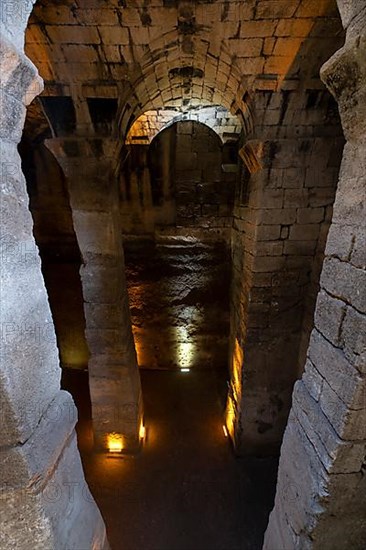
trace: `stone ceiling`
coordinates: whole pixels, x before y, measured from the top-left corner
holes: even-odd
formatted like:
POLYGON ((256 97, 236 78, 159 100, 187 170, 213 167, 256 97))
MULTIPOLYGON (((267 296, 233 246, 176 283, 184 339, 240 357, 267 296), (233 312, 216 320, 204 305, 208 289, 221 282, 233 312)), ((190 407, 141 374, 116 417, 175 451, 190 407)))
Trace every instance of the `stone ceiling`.
MULTIPOLYGON (((247 106, 250 95, 255 90, 306 87, 314 90, 322 86, 318 76, 320 66, 342 43, 342 32, 335 0, 251 0, 231 1, 200 0, 193 2, 173 0, 38 0, 30 18, 26 36, 26 52, 38 68, 45 82, 44 96, 71 98, 75 112, 75 128, 79 130, 95 122, 104 110, 111 119, 118 113, 120 127, 124 135, 137 117, 146 111, 167 108, 187 109, 211 105, 223 106, 247 124, 250 111, 247 106)), ((65 112, 67 102, 65 98, 60 105, 65 112)))

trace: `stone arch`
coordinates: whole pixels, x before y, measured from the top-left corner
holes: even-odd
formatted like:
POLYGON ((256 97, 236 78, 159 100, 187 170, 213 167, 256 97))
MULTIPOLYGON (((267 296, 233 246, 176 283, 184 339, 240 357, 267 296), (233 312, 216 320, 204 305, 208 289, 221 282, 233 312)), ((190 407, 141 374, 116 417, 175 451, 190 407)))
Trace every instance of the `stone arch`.
POLYGON ((168 225, 172 231, 182 231, 184 227, 189 231, 214 236, 221 240, 225 236, 229 241, 229 233, 232 222, 232 213, 237 175, 238 141, 233 140, 223 144, 219 135, 208 125, 195 120, 176 120, 157 133, 150 143, 137 141, 125 145, 128 151, 126 161, 122 168, 120 180, 121 194, 122 227, 126 236, 133 232, 149 234, 161 231, 168 225))
POLYGON ((242 130, 240 122, 236 115, 234 116, 224 107, 218 105, 208 106, 202 107, 197 107, 193 109, 183 110, 176 108, 165 108, 147 111, 138 117, 129 130, 126 139, 126 144, 141 143, 151 143, 154 138, 163 130, 176 122, 185 120, 192 121, 196 121, 204 124, 214 130, 220 138, 223 143, 238 139, 242 130))
POLYGON ((184 53, 178 40, 172 40, 166 50, 157 49, 152 41, 149 50, 139 61, 134 73, 130 75, 126 90, 120 99, 120 107, 118 121, 121 136, 126 136, 134 121, 146 110, 173 107, 196 107, 214 105, 220 105, 226 108, 233 116, 237 115, 246 132, 251 128, 251 118, 250 97, 246 86, 246 82, 241 75, 234 58, 230 55, 224 44, 220 45, 219 52, 215 58, 208 50, 207 43, 202 36, 195 38, 195 46, 194 53, 184 53))

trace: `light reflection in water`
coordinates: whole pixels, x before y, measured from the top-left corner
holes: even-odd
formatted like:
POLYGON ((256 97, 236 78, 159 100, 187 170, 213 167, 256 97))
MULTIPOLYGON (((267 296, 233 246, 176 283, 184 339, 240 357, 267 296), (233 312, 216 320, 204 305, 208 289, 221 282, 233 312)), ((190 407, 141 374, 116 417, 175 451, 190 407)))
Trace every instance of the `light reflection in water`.
POLYGON ((228 291, 229 287, 229 264, 225 260, 225 250, 218 245, 210 246, 199 243, 194 244, 175 241, 175 246, 150 243, 125 243, 125 250, 129 298, 134 337, 139 367, 147 369, 167 369, 177 370, 186 369, 224 367, 227 362, 227 354, 229 307, 228 291))
POLYGON ((196 343, 191 340, 187 326, 178 326, 174 328, 176 335, 176 362, 180 369, 189 369, 193 364, 195 359, 196 351, 196 343))

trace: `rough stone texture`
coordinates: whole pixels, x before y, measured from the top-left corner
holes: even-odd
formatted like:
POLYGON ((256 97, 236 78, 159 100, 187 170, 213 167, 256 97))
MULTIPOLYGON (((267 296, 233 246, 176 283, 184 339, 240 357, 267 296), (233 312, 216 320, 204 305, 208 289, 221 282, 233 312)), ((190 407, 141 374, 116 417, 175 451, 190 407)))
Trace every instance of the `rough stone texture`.
POLYGON ((83 1, 76 2, 72 9, 55 2, 41 0, 37 4, 28 27, 26 39, 27 54, 35 61, 46 84, 46 94, 52 96, 72 96, 77 116, 88 112, 91 98, 108 99, 119 98, 120 127, 123 134, 129 129, 131 122, 146 111, 164 108, 188 109, 197 107, 218 106, 224 107, 246 124, 250 121, 247 91, 253 88, 279 90, 286 79, 292 86, 305 71, 313 85, 317 80, 318 55, 333 41, 336 50, 338 13, 334 2, 323 0, 318 2, 294 0, 287 7, 284 1, 269 2, 261 0, 235 1, 225 3, 210 0, 187 4, 183 2, 158 2, 144 6, 141 2, 121 4, 114 0, 89 4, 83 1), (308 50, 317 53, 308 56, 305 69, 301 58, 308 50))
POLYGON ((224 143, 229 139, 238 138, 242 130, 242 126, 238 117, 232 115, 226 108, 218 106, 213 107, 208 106, 188 109, 159 109, 146 112, 138 117, 131 127, 126 138, 126 143, 131 144, 135 143, 146 144, 150 143, 158 133, 170 125, 180 121, 195 121, 204 124, 215 131, 224 143))
POLYGON ((330 228, 315 315, 315 327, 312 334, 304 377, 295 386, 292 408, 282 447, 275 505, 271 514, 264 545, 266 550, 281 548, 337 549, 352 548, 361 550, 365 547, 366 535, 365 517, 366 509, 365 465, 366 447, 366 352, 364 330, 366 315, 366 268, 364 243, 366 191, 365 178, 366 169, 365 162, 366 130, 365 123, 366 67, 365 49, 366 45, 366 3, 362 2, 339 2, 344 24, 348 28, 345 45, 322 68, 322 77, 338 101, 344 131, 347 141, 344 151, 331 228, 330 228))
MULTIPOLYGON (((227 425, 237 446, 243 452, 273 452, 278 447, 287 418, 293 384, 302 371, 313 320, 313 313, 343 142, 334 106, 319 80, 319 66, 339 48, 343 39, 336 4, 331 0, 270 0, 177 2, 159 0, 148 5, 114 0, 66 2, 39 0, 27 31, 27 53, 36 62, 47 85, 41 103, 58 139, 62 138, 63 153, 55 153, 70 170, 75 226, 85 265, 82 271, 88 341, 92 356, 92 380, 98 381, 95 398, 101 397, 99 419, 111 419, 105 405, 105 398, 124 400, 140 391, 131 370, 134 352, 126 322, 128 315, 121 270, 123 266, 121 248, 117 236, 119 225, 115 195, 107 186, 111 163, 103 159, 107 139, 118 136, 121 147, 135 120, 155 132, 155 125, 138 118, 148 112, 175 111, 191 117, 198 107, 215 111, 215 121, 222 107, 240 121, 246 140, 239 152, 245 166, 236 199, 232 237, 233 276, 232 297, 231 372, 227 425), (128 364, 121 365, 121 357, 128 358, 128 364)), ((311 349, 330 356, 339 366, 336 376, 309 352, 304 380, 297 386, 285 444, 294 465, 304 464, 304 480, 313 468, 312 480, 303 489, 305 504, 300 510, 289 506, 294 498, 284 490, 277 503, 279 512, 273 515, 269 532, 277 533, 279 547, 312 546, 307 534, 312 530, 321 542, 317 520, 306 505, 326 485, 328 491, 342 491, 342 476, 347 476, 349 490, 354 490, 358 482, 364 434, 362 422, 357 422, 365 366, 362 362, 364 315, 363 297, 354 290, 362 283, 364 260, 363 211, 359 204, 360 180, 343 175, 362 163, 361 144, 365 134, 365 91, 360 85, 355 93, 348 81, 363 81, 361 33, 364 1, 350 0, 339 3, 349 46, 334 57, 339 64, 336 75, 328 74, 328 86, 338 98, 347 145, 339 190, 322 278, 311 349), (320 459, 309 447, 310 433, 318 419, 326 420, 321 436, 311 432, 312 446, 327 449, 320 459), (294 512, 293 533, 282 522, 288 513, 294 512), (304 530, 304 511, 310 519, 304 530), (346 468, 338 457, 349 460, 346 468), (348 376, 349 366, 358 371, 348 376)), ((24 116, 18 97, 19 79, 9 85, 3 129, 20 138, 24 116)), ((150 201, 149 175, 145 165, 140 178, 132 176, 133 203, 137 204, 141 193, 150 201)), ((16 35, 19 14, 8 17, 7 37, 16 35)), ((339 515, 336 498, 322 518, 339 515)), ((129 408, 127 416, 136 428, 136 409, 129 408)), ((3 56, 8 66, 16 67, 16 56, 3 56)), ((343 490, 339 502, 342 507, 351 492, 343 490)), ((170 166, 164 161, 162 169, 166 180, 170 166)), ((193 157, 189 149, 184 172, 193 157)), ((32 421, 27 418, 26 429, 31 430, 32 421)), ((30 84, 25 73, 20 82, 30 84)), ((280 471, 279 488, 285 478, 280 471)))
POLYGON ((117 189, 117 181, 113 174, 115 161, 116 143, 112 140, 85 139, 59 138, 47 140, 46 144, 58 160, 67 178, 75 232, 83 261, 80 271, 84 303, 87 342, 91 356, 89 360, 89 381, 92 404, 93 426, 96 447, 103 449, 108 448, 108 434, 116 433, 122 437, 124 450, 135 450, 139 444, 139 429, 142 416, 142 398, 135 349, 132 334, 124 267, 124 260, 120 229, 121 225, 117 189), (70 151, 74 151, 76 156, 70 156, 70 151))
POLYGON ((237 142, 233 141, 222 146, 217 135, 207 126, 195 121, 180 121, 162 131, 149 146, 143 145, 129 145, 129 158, 124 165, 121 181, 121 204, 122 230, 124 234, 151 234, 160 232, 173 234, 185 231, 186 236, 199 236, 207 240, 229 240, 237 175, 237 142))
POLYGON ((0 386, 2 426, 0 459, 1 463, 1 547, 25 549, 31 546, 37 549, 52 548, 76 549, 82 547, 107 548, 104 523, 86 485, 76 445, 74 427, 76 420, 74 405, 69 395, 60 391, 60 372, 53 323, 40 268, 40 260, 32 233, 32 223, 24 179, 17 150, 25 115, 25 107, 42 88, 36 69, 23 54, 23 37, 32 2, 11 3, 1 5, 0 45, 2 82, 1 87, 0 125, 1 187, 0 215, 1 219, 1 327, 0 386), (49 495, 55 487, 54 482, 62 493, 63 503, 49 495), (70 482, 75 488, 75 500, 65 490, 70 482))
POLYGON ((247 141, 241 152, 245 164, 236 198, 232 239, 233 278, 231 299, 233 316, 231 328, 232 372, 242 368, 243 392, 237 392, 233 374, 227 414, 234 415, 233 435, 237 450, 242 453, 262 452, 269 453, 278 450, 289 411, 293 384, 303 370, 306 350, 313 323, 313 315, 318 287, 319 275, 335 192, 343 141, 341 130, 334 103, 329 94, 319 86, 318 90, 296 91, 290 90, 257 92, 253 117, 254 130, 251 141, 247 141), (242 349, 243 365, 234 365, 237 346, 242 349))
MULTIPOLYGON (((335 1, 281 1, 254 0, 223 3, 218 1, 182 2, 159 2, 146 5, 111 0, 92 4, 80 1, 68 9, 56 2, 39 1, 27 31, 26 43, 28 55, 36 62, 47 84, 42 100, 47 115, 55 120, 54 130, 58 136, 77 134, 81 137, 95 131, 98 136, 111 136, 118 127, 121 145, 135 123, 139 134, 142 127, 149 135, 156 130, 167 112, 178 112, 192 119, 199 111, 216 113, 210 122, 221 135, 236 133, 238 119, 246 136, 253 138, 241 149, 241 156, 251 170, 264 159, 263 170, 251 178, 247 197, 238 197, 233 234, 233 261, 234 265, 232 350, 237 342, 248 351, 246 387, 253 398, 240 402, 236 438, 243 440, 241 417, 245 420, 246 439, 253 450, 262 446, 272 450, 279 445, 289 409, 292 386, 304 366, 306 349, 313 322, 313 312, 326 236, 330 218, 342 140, 329 98, 319 80, 319 67, 342 43, 342 30, 335 1), (224 126, 218 123, 220 113, 231 115, 224 126), (257 411, 255 399, 263 400, 265 405, 257 411), (243 404, 248 404, 248 415, 240 415, 243 404)), ((148 171, 144 168, 141 174, 131 176, 132 203, 137 206, 143 195, 147 203, 151 198, 148 171)), ((78 151, 81 143, 69 143, 67 155, 82 158, 78 151)), ((209 204, 203 215, 215 222, 216 205, 209 204)), ((151 230, 154 225, 149 214, 147 224, 151 230)), ((141 211, 135 209, 136 219, 141 220, 141 211)))

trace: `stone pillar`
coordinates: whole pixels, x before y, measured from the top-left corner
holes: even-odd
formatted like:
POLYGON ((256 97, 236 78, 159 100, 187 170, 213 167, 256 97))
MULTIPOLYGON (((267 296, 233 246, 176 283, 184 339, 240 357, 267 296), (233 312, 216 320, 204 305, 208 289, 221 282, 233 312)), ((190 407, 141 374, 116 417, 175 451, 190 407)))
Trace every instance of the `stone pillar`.
POLYGON ((125 451, 135 451, 139 444, 139 429, 142 417, 142 403, 140 381, 133 338, 125 276, 117 180, 113 173, 118 142, 105 138, 99 139, 75 137, 47 140, 46 145, 53 153, 62 167, 67 178, 75 232, 83 260, 83 264, 80 271, 83 291, 87 341, 91 356, 89 362, 89 379, 95 440, 96 448, 108 450, 110 440, 118 440, 125 451))
POLYGON ((232 261, 233 271, 231 295, 231 379, 226 418, 227 426, 234 441, 237 452, 241 454, 278 454, 289 412, 294 383, 302 374, 306 354, 300 354, 301 344, 310 337, 310 329, 304 327, 304 316, 311 323, 315 304, 317 264, 322 257, 325 242, 323 236, 329 228, 329 218, 334 198, 343 141, 339 119, 324 122, 328 108, 335 103, 319 81, 318 90, 311 90, 311 97, 322 98, 319 106, 309 101, 309 92, 304 90, 256 91, 253 134, 240 151, 245 167, 237 193, 232 233, 232 261))
POLYGON ((366 311, 366 244, 365 240, 366 162, 366 1, 355 0, 339 3, 343 24, 348 27, 345 45, 322 67, 322 78, 338 101, 343 129, 347 141, 344 151, 332 222, 328 237, 315 316, 315 325, 308 350, 305 373, 294 389, 292 407, 282 446, 275 503, 265 537, 264 550, 320 549, 329 550, 351 548, 357 550, 365 549, 366 533, 366 311))
POLYGON ((85 481, 76 441, 75 425, 77 418, 76 410, 69 393, 60 390, 60 371, 54 328, 42 275, 39 255, 32 233, 32 219, 28 207, 28 198, 17 147, 21 137, 27 104, 42 90, 42 84, 35 67, 24 55, 24 31, 33 2, 5 2, 1 7, 0 46, 1 79, 0 114, 0 219, 1 237, 0 292, 1 339, 0 362, 0 407, 1 419, 0 442, 0 510, 1 522, 0 547, 22 550, 59 548, 76 550, 82 548, 108 549, 104 523, 85 481))

